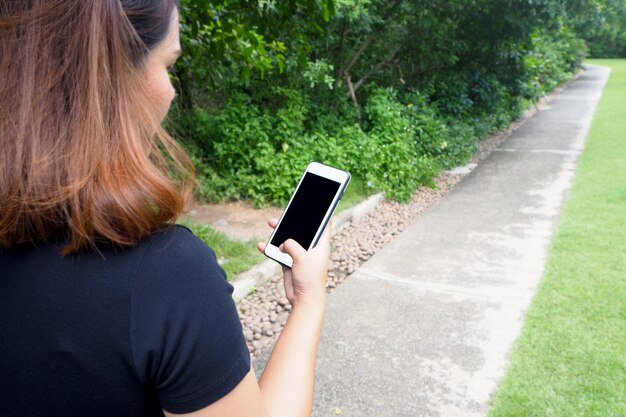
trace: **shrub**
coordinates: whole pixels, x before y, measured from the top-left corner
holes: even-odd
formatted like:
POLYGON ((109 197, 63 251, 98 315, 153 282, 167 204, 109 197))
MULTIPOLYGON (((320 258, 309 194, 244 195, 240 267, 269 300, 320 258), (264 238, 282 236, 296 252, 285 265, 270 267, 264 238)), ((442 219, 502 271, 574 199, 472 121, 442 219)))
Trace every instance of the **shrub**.
POLYGON ((435 171, 435 166, 432 157, 424 153, 420 153, 416 139, 416 126, 407 113, 406 107, 398 101, 396 90, 389 88, 377 88, 369 98, 365 111, 370 127, 369 134, 374 145, 373 164, 369 167, 367 179, 372 182, 374 186, 385 191, 387 197, 400 201, 408 201, 411 195, 420 184, 431 184, 435 171))
POLYGON ((518 117, 526 106, 569 78, 579 67, 587 51, 584 43, 569 29, 573 27, 597 48, 598 42, 614 51, 623 44, 623 1, 575 2, 565 7, 562 0, 525 0, 515 2, 515 8, 503 1, 367 1, 341 0, 258 2, 184 0, 181 41, 186 52, 171 75, 180 88, 179 105, 184 109, 172 119, 198 167, 198 194, 201 199, 251 199, 257 204, 284 204, 307 162, 315 160, 344 168, 392 198, 405 201, 418 184, 430 183, 437 170, 466 163, 474 151, 476 142, 518 117))

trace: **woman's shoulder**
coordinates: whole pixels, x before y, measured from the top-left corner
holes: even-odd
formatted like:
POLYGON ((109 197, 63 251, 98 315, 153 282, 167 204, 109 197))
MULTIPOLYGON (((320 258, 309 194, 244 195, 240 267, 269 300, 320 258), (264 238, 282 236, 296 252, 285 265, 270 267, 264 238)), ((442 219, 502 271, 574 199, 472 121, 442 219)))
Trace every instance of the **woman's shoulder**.
POLYGON ((155 232, 140 244, 145 246, 141 262, 141 271, 152 271, 154 275, 204 275, 212 272, 225 277, 223 270, 219 267, 215 253, 207 244, 193 233, 188 227, 177 224, 171 224, 155 232))
POLYGON ((196 254, 207 253, 213 254, 212 249, 203 241, 193 233, 193 231, 186 226, 179 224, 169 224, 152 233, 142 244, 146 246, 151 254, 156 255, 176 255, 193 257, 196 254))

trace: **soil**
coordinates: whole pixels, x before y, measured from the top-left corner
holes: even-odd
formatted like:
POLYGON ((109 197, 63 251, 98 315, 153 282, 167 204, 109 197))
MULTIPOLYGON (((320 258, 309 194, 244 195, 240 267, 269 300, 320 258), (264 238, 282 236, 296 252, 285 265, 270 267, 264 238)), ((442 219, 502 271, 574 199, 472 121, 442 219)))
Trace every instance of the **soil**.
POLYGON ((183 218, 193 221, 195 223, 206 224, 234 239, 246 242, 251 241, 263 241, 268 239, 271 230, 267 224, 267 219, 274 217, 279 218, 282 213, 282 209, 276 207, 256 208, 249 202, 241 201, 239 202, 231 202, 216 204, 202 204, 194 203, 188 212, 183 218))

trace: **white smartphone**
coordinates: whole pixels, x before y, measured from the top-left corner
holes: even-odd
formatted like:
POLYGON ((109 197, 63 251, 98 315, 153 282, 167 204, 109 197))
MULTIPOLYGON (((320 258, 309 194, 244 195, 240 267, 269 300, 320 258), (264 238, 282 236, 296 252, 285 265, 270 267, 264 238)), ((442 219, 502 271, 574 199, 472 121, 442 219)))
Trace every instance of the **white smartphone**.
POLYGON ((269 240, 264 252, 266 256, 288 267, 292 267, 293 261, 289 255, 283 252, 279 248, 287 239, 291 238, 298 242, 304 249, 309 250, 316 245, 332 215, 350 180, 351 176, 349 172, 312 161, 307 167, 269 240))

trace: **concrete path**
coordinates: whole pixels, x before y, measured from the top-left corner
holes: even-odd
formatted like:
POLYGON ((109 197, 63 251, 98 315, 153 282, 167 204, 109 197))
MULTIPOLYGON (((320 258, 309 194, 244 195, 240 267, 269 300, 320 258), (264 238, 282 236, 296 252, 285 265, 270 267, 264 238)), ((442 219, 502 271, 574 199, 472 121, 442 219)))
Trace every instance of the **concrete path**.
POLYGON ((574 173, 595 108, 608 75, 606 67, 589 66, 586 71, 561 94, 517 131, 447 195, 392 242, 374 256, 330 295, 318 360, 314 416, 414 417, 419 416, 482 416, 486 414, 491 396, 505 372, 513 344, 520 331, 524 316, 542 275, 547 251, 574 173))

